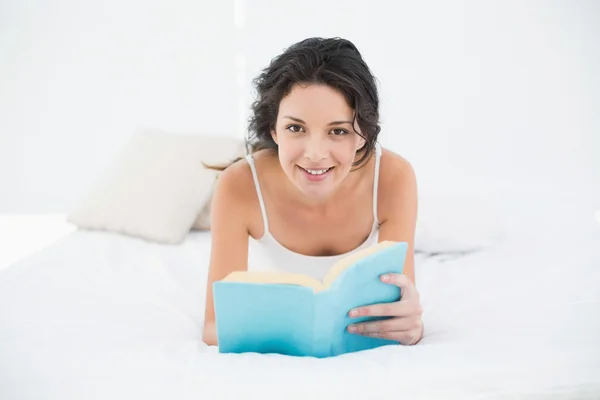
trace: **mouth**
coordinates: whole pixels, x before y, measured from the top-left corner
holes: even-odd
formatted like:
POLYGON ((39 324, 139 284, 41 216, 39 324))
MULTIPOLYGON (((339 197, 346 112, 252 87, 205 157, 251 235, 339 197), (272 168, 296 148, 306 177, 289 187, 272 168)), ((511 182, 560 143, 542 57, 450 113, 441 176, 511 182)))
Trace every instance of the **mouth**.
POLYGON ((333 169, 334 167, 325 168, 319 169, 312 169, 304 168, 299 166, 299 168, 306 172, 311 174, 312 175, 321 175, 326 173, 333 169))
POLYGON ((309 180, 314 181, 319 181, 325 179, 334 168, 334 167, 316 169, 310 168, 305 168, 298 166, 298 167, 309 180))

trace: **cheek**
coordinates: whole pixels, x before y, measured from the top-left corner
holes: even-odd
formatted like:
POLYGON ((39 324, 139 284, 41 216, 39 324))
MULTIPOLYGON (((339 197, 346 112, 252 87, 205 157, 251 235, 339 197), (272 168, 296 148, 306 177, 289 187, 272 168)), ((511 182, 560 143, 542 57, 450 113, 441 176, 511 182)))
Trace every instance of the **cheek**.
POLYGON ((287 165, 293 162, 302 156, 303 152, 302 146, 300 146, 296 143, 289 141, 280 144, 278 150, 279 157, 280 161, 283 165, 287 165))
POLYGON ((334 157, 340 164, 349 166, 355 161, 356 151, 355 143, 350 141, 342 144, 341 143, 333 149, 332 153, 334 157))
POLYGON ((349 169, 352 167, 352 163, 355 161, 354 153, 349 154, 347 152, 342 155, 338 156, 337 159, 338 163, 342 165, 347 169, 349 169))

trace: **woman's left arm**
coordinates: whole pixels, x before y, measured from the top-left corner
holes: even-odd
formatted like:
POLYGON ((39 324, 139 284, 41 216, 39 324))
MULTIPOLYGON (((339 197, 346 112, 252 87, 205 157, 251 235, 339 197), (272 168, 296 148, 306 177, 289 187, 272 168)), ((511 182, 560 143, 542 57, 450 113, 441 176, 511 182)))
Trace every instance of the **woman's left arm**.
POLYGON ((381 224, 379 232, 379 242, 388 240, 407 243, 408 247, 403 269, 403 274, 410 278, 412 283, 416 285, 414 266, 414 243, 418 205, 416 176, 411 164, 404 159, 388 151, 386 159, 382 157, 381 168, 381 179, 378 200, 378 207, 381 224))
POLYGON ((382 157, 378 200, 378 207, 381 224, 379 234, 379 242, 387 240, 401 242, 406 242, 408 246, 402 274, 393 274, 381 276, 383 282, 399 286, 401 290, 401 298, 398 302, 372 305, 358 308, 350 311, 350 317, 379 316, 393 317, 387 319, 371 322, 364 322, 348 326, 349 332, 367 336, 396 340, 401 344, 410 345, 418 343, 423 338, 422 310, 416 284, 414 266, 414 241, 418 206, 416 177, 412 166, 404 159, 390 152, 385 152, 386 158, 382 157))

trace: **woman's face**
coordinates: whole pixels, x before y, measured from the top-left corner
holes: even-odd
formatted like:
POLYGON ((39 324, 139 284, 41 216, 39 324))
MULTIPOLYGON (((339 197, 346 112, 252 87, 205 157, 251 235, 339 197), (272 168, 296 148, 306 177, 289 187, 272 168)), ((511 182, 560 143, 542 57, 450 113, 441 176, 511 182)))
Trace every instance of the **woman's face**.
POLYGON ((354 111, 350 108, 342 94, 329 86, 319 84, 295 85, 289 94, 281 100, 275 130, 271 133, 278 146, 279 159, 284 172, 300 191, 309 196, 323 199, 329 197, 348 174, 356 157, 356 151, 363 146, 365 140, 355 132, 352 126, 354 111))

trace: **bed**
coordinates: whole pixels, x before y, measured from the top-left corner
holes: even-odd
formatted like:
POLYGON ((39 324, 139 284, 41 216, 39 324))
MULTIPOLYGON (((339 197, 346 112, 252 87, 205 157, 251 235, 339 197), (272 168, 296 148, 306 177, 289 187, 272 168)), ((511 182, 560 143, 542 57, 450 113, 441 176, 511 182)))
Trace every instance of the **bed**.
POLYGON ((424 310, 425 338, 415 347, 392 346, 326 359, 298 358, 273 355, 243 354, 218 354, 218 349, 201 343, 207 261, 210 245, 210 233, 192 231, 180 245, 159 244, 108 232, 78 230, 64 231, 40 248, 0 270, 0 399, 205 399, 233 398, 259 395, 263 398, 366 398, 370 399, 441 398, 599 399, 600 391, 600 225, 589 224, 562 236, 546 227, 532 227, 518 236, 483 250, 461 254, 416 254, 416 275, 424 310))

